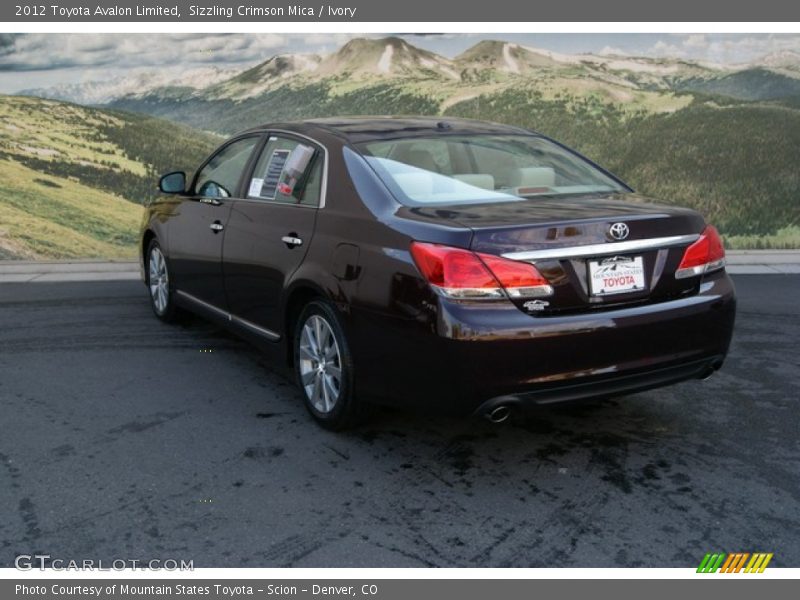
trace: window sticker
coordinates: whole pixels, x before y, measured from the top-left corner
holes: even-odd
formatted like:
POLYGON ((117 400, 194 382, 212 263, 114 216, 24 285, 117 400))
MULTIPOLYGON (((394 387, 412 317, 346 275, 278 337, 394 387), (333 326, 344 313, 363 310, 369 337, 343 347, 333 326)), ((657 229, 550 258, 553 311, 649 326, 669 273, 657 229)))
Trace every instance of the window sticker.
POLYGON ((276 196, 279 180, 287 159, 290 154, 290 150, 285 150, 275 149, 268 162, 264 175, 260 191, 257 196, 265 199, 274 200, 276 196))
POLYGON ((254 177, 251 181, 248 193, 248 196, 257 196, 260 194, 263 184, 264 180, 261 178, 254 177))

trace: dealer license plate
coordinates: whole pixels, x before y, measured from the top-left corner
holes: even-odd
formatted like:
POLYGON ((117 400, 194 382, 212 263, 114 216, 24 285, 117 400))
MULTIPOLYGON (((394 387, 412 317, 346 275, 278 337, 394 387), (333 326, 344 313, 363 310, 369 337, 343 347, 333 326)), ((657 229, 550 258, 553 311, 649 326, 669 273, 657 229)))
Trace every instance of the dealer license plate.
POLYGON ((590 293, 595 296, 637 291, 645 289, 645 280, 642 256, 629 257, 621 256, 615 256, 596 260, 590 260, 588 264, 590 293))

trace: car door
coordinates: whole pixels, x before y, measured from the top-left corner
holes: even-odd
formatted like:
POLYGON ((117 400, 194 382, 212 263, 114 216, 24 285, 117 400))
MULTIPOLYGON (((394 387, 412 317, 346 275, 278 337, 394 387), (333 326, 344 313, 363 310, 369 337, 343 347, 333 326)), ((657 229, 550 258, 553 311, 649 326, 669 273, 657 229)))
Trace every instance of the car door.
POLYGON ((280 331, 280 306, 281 296, 288 280, 302 262, 312 239, 317 212, 324 200, 327 157, 323 148, 306 138, 285 133, 271 133, 256 162, 246 186, 245 198, 233 201, 227 226, 223 249, 223 271, 228 304, 233 315, 270 333, 280 331), (283 164, 294 149, 300 144, 313 148, 314 155, 290 196, 282 193, 278 184, 283 172, 283 164))
POLYGON ((252 135, 233 140, 221 148, 204 163, 197 173, 187 196, 183 198, 178 208, 179 214, 169 222, 169 258, 175 288, 182 294, 227 311, 222 274, 222 247, 232 202, 240 193, 242 177, 262 136, 252 135))

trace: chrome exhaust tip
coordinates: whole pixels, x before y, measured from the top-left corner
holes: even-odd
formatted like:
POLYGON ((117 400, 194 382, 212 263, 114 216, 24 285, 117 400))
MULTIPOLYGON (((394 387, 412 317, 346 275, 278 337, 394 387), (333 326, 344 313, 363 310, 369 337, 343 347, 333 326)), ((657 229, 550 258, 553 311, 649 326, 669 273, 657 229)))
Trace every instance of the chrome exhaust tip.
POLYGON ((493 423, 498 424, 508 420, 511 415, 511 408, 507 405, 500 405, 490 411, 487 415, 488 420, 493 423))

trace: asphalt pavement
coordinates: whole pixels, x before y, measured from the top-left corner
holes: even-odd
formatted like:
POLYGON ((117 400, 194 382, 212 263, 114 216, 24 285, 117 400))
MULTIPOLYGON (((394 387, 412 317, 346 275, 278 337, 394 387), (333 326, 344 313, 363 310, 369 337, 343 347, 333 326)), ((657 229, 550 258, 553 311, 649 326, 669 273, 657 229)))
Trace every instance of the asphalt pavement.
POLYGON ((193 559, 195 567, 481 566, 663 567, 696 566, 706 552, 775 552, 771 566, 800 566, 800 469, 798 386, 800 382, 800 275, 735 275, 740 304, 732 351, 723 370, 707 381, 695 381, 594 405, 542 410, 529 420, 496 426, 482 420, 381 411, 356 431, 336 434, 321 430, 308 418, 292 383, 252 346, 197 318, 179 326, 163 325, 152 316, 144 287, 137 281, 0 283, 0 566, 12 566, 16 555, 42 553, 66 560, 193 559))

